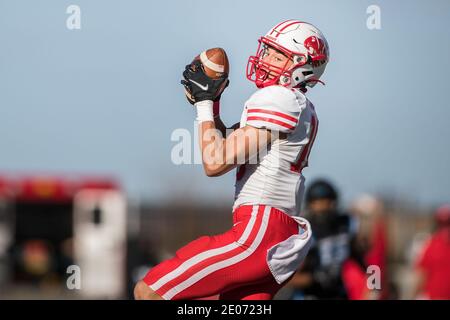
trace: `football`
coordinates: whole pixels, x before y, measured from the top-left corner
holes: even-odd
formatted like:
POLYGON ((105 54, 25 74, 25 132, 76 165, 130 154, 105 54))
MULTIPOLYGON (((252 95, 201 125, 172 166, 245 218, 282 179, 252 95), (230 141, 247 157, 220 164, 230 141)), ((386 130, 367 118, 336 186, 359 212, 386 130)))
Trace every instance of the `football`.
MULTIPOLYGON (((224 73, 229 74, 229 63, 227 55, 223 48, 212 48, 204 51, 195 57, 192 62, 199 60, 204 71, 207 76, 213 79, 216 79, 222 76, 224 73)), ((188 92, 185 90, 186 96, 189 102, 193 104, 194 101, 188 92)))
POLYGON ((229 74, 229 63, 227 55, 224 49, 220 48, 213 48, 202 52, 201 54, 194 58, 195 61, 199 59, 202 64, 203 69, 206 75, 213 79, 217 79, 225 73, 229 74))

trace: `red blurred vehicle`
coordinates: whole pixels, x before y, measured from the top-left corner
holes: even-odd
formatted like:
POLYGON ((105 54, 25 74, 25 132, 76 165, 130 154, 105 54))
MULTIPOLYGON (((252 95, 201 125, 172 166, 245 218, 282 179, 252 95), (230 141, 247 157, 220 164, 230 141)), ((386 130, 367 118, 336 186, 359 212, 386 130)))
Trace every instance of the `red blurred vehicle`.
POLYGON ((78 293, 84 298, 117 298, 122 297, 125 289, 126 241, 126 198, 118 183, 113 178, 103 177, 79 177, 49 176, 45 175, 13 177, 0 175, 0 287, 3 294, 9 289, 13 289, 19 286, 31 286, 39 288, 57 287, 61 290, 67 290, 66 281, 70 274, 67 269, 75 264, 81 271, 81 289, 78 293))

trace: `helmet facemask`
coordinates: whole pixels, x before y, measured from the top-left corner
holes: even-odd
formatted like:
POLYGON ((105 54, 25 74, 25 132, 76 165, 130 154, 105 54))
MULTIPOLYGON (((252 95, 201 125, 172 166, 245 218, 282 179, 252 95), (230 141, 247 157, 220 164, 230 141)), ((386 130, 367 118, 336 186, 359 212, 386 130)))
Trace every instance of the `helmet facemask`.
MULTIPOLYGON (((291 51, 270 38, 270 36, 263 36, 258 41, 259 43, 256 55, 250 56, 247 66, 247 77, 250 81, 254 82, 258 88, 262 88, 272 85, 280 85, 291 88, 298 88, 305 92, 307 87, 314 87, 316 83, 325 84, 319 78, 323 72, 328 59, 328 48, 322 40, 316 40, 326 51, 317 50, 318 52, 311 50, 309 42, 305 42, 309 46, 304 49, 308 52, 291 51), (269 47, 285 55, 288 59, 286 63, 282 68, 263 61, 263 56, 265 51, 269 47), (289 61, 294 62, 288 67, 289 61), (271 74, 272 78, 268 76, 271 74)), ((306 40, 310 41, 311 37, 306 40)))
POLYGON ((250 57, 247 66, 247 77, 250 81, 255 82, 256 86, 260 88, 278 84, 289 87, 299 87, 304 77, 295 76, 299 81, 292 81, 294 71, 301 67, 305 66, 308 62, 307 56, 303 54, 293 52, 282 47, 273 41, 265 37, 261 37, 258 41, 259 43, 256 55, 250 57), (271 48, 281 53, 288 58, 283 67, 276 66, 262 60, 267 49, 271 48), (290 61, 292 61, 292 65, 288 66, 290 61))

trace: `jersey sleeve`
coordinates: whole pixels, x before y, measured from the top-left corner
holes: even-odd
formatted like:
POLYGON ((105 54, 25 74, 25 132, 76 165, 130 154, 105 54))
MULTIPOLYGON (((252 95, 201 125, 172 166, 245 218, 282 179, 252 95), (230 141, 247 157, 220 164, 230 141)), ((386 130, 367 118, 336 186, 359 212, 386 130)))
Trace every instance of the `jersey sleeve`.
POLYGON ((287 88, 280 86, 270 86, 259 90, 249 98, 245 105, 245 124, 258 128, 262 128, 287 133, 294 131, 298 123, 298 121, 302 108, 304 108, 306 98, 301 94, 297 94, 293 91, 287 88))

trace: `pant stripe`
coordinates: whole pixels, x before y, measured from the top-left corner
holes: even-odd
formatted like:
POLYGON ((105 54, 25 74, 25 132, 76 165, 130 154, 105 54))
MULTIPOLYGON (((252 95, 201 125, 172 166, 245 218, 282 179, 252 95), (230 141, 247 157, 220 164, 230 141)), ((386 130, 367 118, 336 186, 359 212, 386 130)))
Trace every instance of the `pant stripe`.
MULTIPOLYGON (((194 274, 200 271, 208 266, 221 261, 225 260, 238 254, 243 251, 243 248, 248 248, 252 243, 257 235, 259 228, 262 223, 263 219, 264 206, 260 206, 256 208, 254 214, 256 215, 256 219, 254 223, 252 228, 246 229, 250 231, 247 236, 242 236, 245 230, 240 232, 240 239, 233 240, 229 238, 228 242, 223 242, 222 245, 223 246, 230 242, 234 243, 235 245, 233 249, 224 253, 213 256, 208 257, 193 266, 177 277, 173 280, 168 282, 164 285, 158 289, 158 294, 162 296, 167 292, 190 277, 194 274)), ((250 217, 248 218, 244 228, 245 229, 253 215, 250 214, 250 217)), ((250 207, 252 213, 253 211, 253 207, 250 207)))
POLYGON ((207 267, 201 270, 186 280, 169 290, 164 294, 162 296, 164 299, 169 300, 182 291, 186 289, 210 274, 218 270, 228 267, 241 261, 245 259, 253 253, 257 249, 261 242, 264 236, 269 222, 270 212, 272 208, 266 205, 264 212, 263 219, 257 234, 253 242, 248 249, 243 252, 234 256, 223 261, 218 262, 207 267))
MULTIPOLYGON (((182 274, 190 268, 206 259, 210 258, 214 256, 226 253, 239 247, 239 245, 234 242, 225 246, 213 249, 200 253, 184 262, 174 270, 162 277, 157 281, 149 285, 152 290, 156 291, 168 282, 171 281, 182 274)), ((252 210, 251 217, 242 235, 239 240, 240 243, 244 243, 250 235, 255 223, 257 216, 258 206, 253 206, 252 210)))

